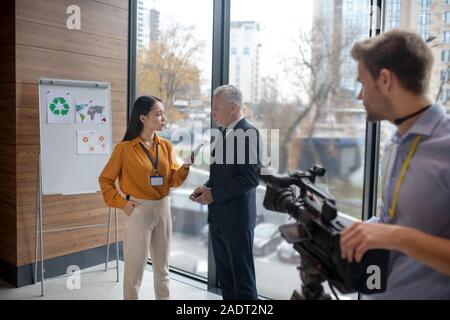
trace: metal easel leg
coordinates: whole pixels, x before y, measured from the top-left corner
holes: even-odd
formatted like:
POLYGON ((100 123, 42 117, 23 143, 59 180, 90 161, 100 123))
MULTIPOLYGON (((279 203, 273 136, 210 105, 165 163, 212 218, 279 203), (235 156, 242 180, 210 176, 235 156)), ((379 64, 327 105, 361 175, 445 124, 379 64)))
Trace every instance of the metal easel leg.
POLYGON ((38 174, 39 180, 38 178, 39 194, 38 200, 39 202, 39 232, 40 240, 39 238, 40 244, 40 255, 41 275, 41 296, 44 296, 44 252, 43 245, 44 247, 43 236, 43 225, 42 204, 42 187, 41 166, 41 158, 39 153, 39 159, 38 174))
POLYGON ((114 211, 115 215, 115 222, 116 248, 116 260, 117 276, 117 280, 115 281, 119 282, 119 233, 118 231, 119 227, 117 210, 115 207, 114 211))
POLYGON ((43 246, 44 248, 43 237, 43 229, 42 210, 42 196, 41 194, 40 201, 40 220, 40 252, 41 272, 41 296, 44 296, 44 251, 43 246))
MULTIPOLYGON (((35 250, 34 271, 34 275, 33 284, 37 284, 37 280, 38 254, 38 243, 39 231, 38 233, 39 227, 39 193, 39 172, 37 176, 36 195, 36 208, 35 215, 36 213, 35 232, 35 250)), ((38 172, 39 170, 39 162, 38 164, 38 172)))
POLYGON ((109 255, 109 251, 110 237, 111 219, 111 208, 110 206, 108 213, 108 221, 107 238, 107 247, 106 256, 105 267, 105 271, 107 271, 108 267, 109 255))

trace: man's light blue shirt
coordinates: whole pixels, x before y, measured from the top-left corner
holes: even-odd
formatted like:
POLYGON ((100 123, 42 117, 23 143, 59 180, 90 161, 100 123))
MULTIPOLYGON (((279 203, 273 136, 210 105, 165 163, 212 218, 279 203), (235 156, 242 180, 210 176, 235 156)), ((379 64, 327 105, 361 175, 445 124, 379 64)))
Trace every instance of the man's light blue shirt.
MULTIPOLYGON (((386 147, 382 163, 382 177, 386 169, 386 182, 384 188, 384 197, 381 212, 380 222, 404 226, 414 228, 435 236, 450 239, 450 118, 443 107, 439 105, 434 105, 425 111, 407 133, 402 136, 396 131, 391 141, 386 147), (414 140, 420 134, 422 138, 411 161, 399 193, 395 217, 390 221, 389 210, 392 204, 395 186, 399 178, 403 166, 414 140), (389 154, 392 158, 388 161, 389 154)), ((391 251, 388 274, 388 287, 385 293, 372 295, 363 297, 369 299, 450 299, 450 277, 396 251, 391 251)))

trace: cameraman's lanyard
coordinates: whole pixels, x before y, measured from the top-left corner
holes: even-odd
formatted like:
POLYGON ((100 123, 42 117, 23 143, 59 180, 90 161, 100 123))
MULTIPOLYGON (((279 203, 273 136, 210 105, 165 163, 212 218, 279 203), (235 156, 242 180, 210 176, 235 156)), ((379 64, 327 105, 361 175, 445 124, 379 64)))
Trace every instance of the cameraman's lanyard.
POLYGON ((141 146, 143 150, 149 159, 153 166, 154 167, 156 176, 151 176, 150 179, 150 185, 153 186, 161 186, 163 183, 162 177, 159 176, 158 167, 158 157, 159 147, 159 143, 156 144, 156 159, 154 160, 151 155, 142 143, 140 143, 141 146))
MULTIPOLYGON (((403 182, 411 161, 421 140, 421 136, 417 136, 414 141, 411 147, 408 155, 402 168, 400 176, 396 184, 391 208, 389 210, 389 216, 391 221, 395 216, 396 212, 396 208, 398 200, 400 189, 403 182)), ((392 148, 390 148, 387 163, 387 165, 382 178, 382 199, 384 199, 384 191, 387 173, 389 169, 392 155, 392 148)))

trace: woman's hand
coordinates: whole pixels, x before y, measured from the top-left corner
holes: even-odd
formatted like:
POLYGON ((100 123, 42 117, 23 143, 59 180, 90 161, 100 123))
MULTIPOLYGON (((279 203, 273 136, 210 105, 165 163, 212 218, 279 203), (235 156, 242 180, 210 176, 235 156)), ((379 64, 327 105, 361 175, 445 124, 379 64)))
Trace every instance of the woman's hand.
POLYGON ((187 157, 184 159, 183 168, 187 170, 191 166, 193 162, 191 156, 187 157))
POLYGON ((131 215, 134 210, 137 205, 138 207, 138 203, 134 201, 130 200, 129 200, 125 206, 122 209, 127 216, 131 216, 131 215))
POLYGON ((184 158, 183 168, 187 170, 189 169, 189 168, 194 162, 198 154, 202 147, 203 147, 204 143, 201 143, 192 151, 188 157, 184 158))
POLYGON ((187 170, 188 169, 190 169, 188 168, 192 165, 188 163, 184 163, 183 166, 183 168, 187 170))

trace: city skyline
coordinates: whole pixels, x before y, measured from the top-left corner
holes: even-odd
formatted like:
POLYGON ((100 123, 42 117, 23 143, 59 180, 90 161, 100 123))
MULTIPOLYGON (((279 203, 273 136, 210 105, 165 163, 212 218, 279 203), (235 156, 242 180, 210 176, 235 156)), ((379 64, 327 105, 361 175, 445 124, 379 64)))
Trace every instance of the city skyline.
MULTIPOLYGON (((298 91, 288 74, 280 68, 281 64, 297 54, 298 49, 295 42, 298 31, 310 29, 317 14, 317 5, 330 22, 335 24, 336 6, 342 8, 339 25, 344 34, 350 30, 359 29, 354 39, 368 36, 370 17, 370 0, 346 0, 296 1, 282 0, 282 9, 275 9, 267 3, 249 0, 240 2, 231 2, 231 24, 243 21, 254 21, 259 26, 258 35, 258 70, 252 74, 250 69, 248 78, 253 78, 258 84, 252 90, 246 89, 246 99, 255 102, 259 101, 263 91, 268 92, 261 87, 262 83, 276 83, 278 98, 284 101, 293 100, 292 92, 298 91), (257 13, 251 8, 258 3, 257 13), (332 5, 334 13, 326 9, 332 5)), ((448 61, 450 57, 450 45, 444 44, 450 36, 450 31, 446 31, 445 12, 450 11, 450 5, 442 1, 420 0, 412 1, 390 0, 386 2, 384 25, 386 30, 399 27, 419 32, 425 39, 436 38, 432 44, 435 60, 435 64, 430 94, 435 97, 442 86, 442 99, 450 98, 450 89, 446 84, 442 85, 440 75, 444 73, 447 78, 448 61)), ((146 10, 158 11, 158 25, 161 30, 174 20, 187 25, 194 25, 198 38, 205 42, 205 50, 196 60, 202 76, 202 92, 208 96, 210 90, 212 56, 208 53, 212 45, 212 5, 210 1, 200 1, 195 8, 196 15, 185 13, 194 11, 191 6, 183 2, 170 1, 138 0, 146 10)), ((342 64, 342 69, 346 70, 342 77, 342 88, 354 94, 360 89, 355 79, 356 65, 347 52, 348 57, 342 64)), ((236 83, 235 59, 230 51, 230 83, 236 83)), ((151 28, 143 28, 148 43, 150 38, 151 28)), ((234 47, 230 37, 230 50, 234 47)))
POLYGON ((259 32, 260 28, 259 24, 253 21, 232 21, 230 25, 230 38, 229 83, 234 85, 242 91, 245 103, 257 103, 260 99, 260 83, 261 79, 260 68, 260 57, 261 45, 259 37, 259 32))
POLYGON ((151 43, 158 41, 160 32, 159 21, 160 12, 154 8, 149 8, 147 3, 143 0, 139 0, 137 4, 137 50, 139 55, 143 50, 148 50, 151 43))

